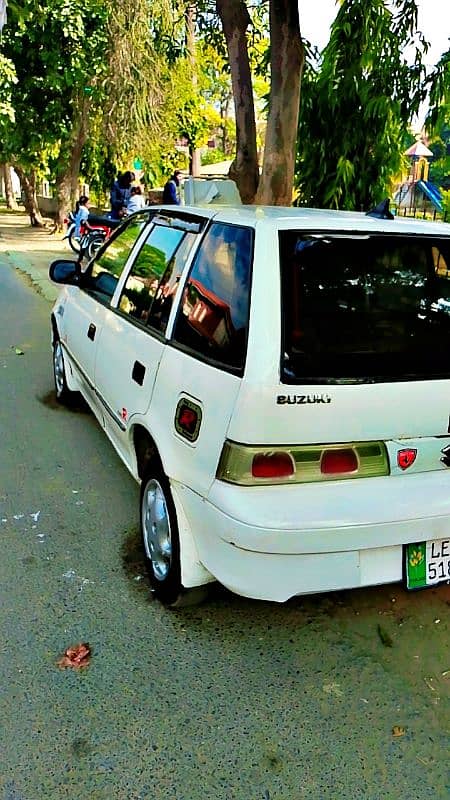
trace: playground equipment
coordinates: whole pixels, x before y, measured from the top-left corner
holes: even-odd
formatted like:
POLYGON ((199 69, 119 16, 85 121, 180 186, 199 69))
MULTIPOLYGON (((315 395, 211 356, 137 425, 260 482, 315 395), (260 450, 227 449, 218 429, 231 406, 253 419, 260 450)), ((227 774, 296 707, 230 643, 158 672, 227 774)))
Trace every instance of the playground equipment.
POLYGON ((443 207, 441 194, 437 186, 428 180, 429 170, 429 159, 433 154, 419 138, 404 154, 410 160, 408 173, 402 180, 395 195, 395 200, 400 210, 423 208, 425 212, 427 206, 441 212, 443 207))

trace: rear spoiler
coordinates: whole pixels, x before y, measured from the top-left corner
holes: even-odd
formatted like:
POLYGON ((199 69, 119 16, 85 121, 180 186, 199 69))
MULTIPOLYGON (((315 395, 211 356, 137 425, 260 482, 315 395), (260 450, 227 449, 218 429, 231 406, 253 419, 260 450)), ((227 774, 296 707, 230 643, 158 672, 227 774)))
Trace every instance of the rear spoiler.
POLYGON ((386 219, 393 220, 395 217, 389 209, 390 200, 387 198, 382 201, 376 206, 367 212, 366 211, 366 215, 369 216, 380 219, 386 219))

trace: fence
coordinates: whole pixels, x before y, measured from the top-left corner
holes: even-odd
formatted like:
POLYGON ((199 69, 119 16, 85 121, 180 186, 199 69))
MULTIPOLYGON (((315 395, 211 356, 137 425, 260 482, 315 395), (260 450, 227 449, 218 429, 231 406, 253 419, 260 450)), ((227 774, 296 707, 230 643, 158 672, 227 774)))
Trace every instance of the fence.
POLYGON ((440 212, 436 209, 432 209, 424 207, 399 207, 394 204, 390 207, 395 215, 420 219, 426 219, 430 221, 435 221, 450 222, 450 213, 448 209, 446 209, 442 212, 440 212))

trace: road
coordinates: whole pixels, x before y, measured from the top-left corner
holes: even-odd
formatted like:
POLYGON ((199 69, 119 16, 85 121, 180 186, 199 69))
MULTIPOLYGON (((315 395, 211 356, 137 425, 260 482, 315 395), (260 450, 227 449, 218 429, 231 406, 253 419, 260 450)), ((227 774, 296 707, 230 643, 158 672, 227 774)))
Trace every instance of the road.
POLYGON ((2 555, 0 562, 0 730, 0 800, 57 800, 88 797, 92 800, 352 800, 449 800, 450 728, 449 586, 408 594, 399 585, 297 599, 281 605, 243 600, 217 587, 205 605, 175 612, 164 610, 151 596, 144 574, 137 530, 138 489, 90 413, 83 407, 68 412, 54 403, 49 334, 49 307, 0 254, 0 377, 1 399, 0 524, 2 555), (66 646, 82 641, 91 643, 92 664, 84 671, 62 670, 55 665, 66 646))

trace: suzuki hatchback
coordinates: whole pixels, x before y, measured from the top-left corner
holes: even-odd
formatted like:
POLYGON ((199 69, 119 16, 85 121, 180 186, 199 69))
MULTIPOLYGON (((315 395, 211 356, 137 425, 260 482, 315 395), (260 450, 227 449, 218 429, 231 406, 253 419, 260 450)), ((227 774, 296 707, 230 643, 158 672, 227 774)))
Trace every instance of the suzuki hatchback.
POLYGON ((381 219, 358 213, 246 206, 235 208, 162 207, 144 210, 127 218, 82 273, 74 262, 58 261, 52 264, 49 277, 64 286, 51 314, 55 392, 61 401, 69 400, 72 392, 81 392, 128 469, 141 485, 140 522, 153 590, 166 605, 178 604, 189 589, 217 580, 239 595, 282 602, 295 595, 405 580, 410 589, 450 580, 450 225, 402 219, 381 219))

